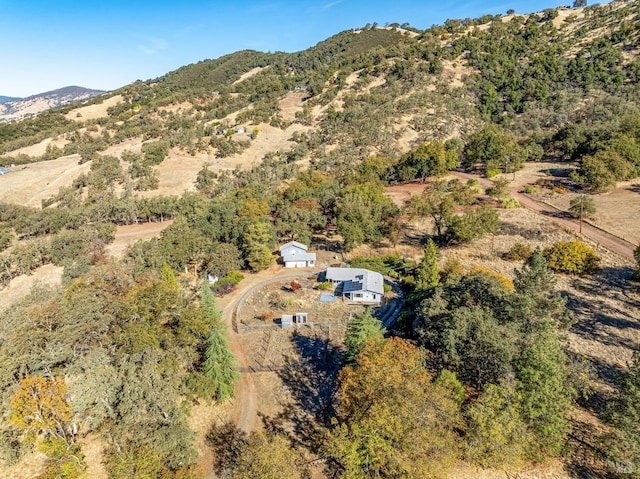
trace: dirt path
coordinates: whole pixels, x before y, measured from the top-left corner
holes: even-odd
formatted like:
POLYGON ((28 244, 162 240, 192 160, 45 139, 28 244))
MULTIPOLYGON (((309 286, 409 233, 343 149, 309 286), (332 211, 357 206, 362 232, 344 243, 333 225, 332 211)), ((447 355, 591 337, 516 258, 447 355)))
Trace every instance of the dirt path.
MULTIPOLYGON (((514 198, 518 200, 521 206, 550 218, 555 222, 567 228, 580 233, 587 238, 593 241, 598 245, 603 247, 629 260, 634 261, 633 252, 636 245, 593 225, 586 221, 582 221, 582 229, 579 220, 571 217, 568 212, 559 209, 547 204, 535 200, 527 196, 512 189, 509 194, 514 198)), ((459 172, 454 174, 461 179, 478 179, 483 187, 489 187, 493 185, 490 179, 484 178, 474 174, 459 172)))
POLYGON ((241 335, 235 331, 233 323, 237 308, 256 290, 263 287, 272 282, 288 278, 297 278, 310 270, 301 268, 294 270, 286 269, 279 265, 273 265, 266 270, 252 275, 242 281, 241 286, 218 303, 223 311, 222 319, 227 326, 228 336, 231 350, 237 358, 241 375, 236 388, 236 395, 235 399, 236 407, 235 415, 236 421, 236 430, 248 433, 255 431, 257 427, 257 393, 251 374, 247 357, 241 339, 241 335))

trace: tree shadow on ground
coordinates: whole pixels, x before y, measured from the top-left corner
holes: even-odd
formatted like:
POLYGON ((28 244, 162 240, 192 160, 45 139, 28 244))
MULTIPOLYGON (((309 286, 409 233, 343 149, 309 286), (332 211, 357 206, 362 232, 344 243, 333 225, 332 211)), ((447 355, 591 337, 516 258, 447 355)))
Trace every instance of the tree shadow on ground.
POLYGON ((419 246, 423 244, 428 236, 428 232, 423 228, 418 227, 417 225, 413 225, 409 223, 405 223, 402 228, 402 239, 400 242, 401 244, 411 246, 419 246))
MULTIPOLYGON (((230 422, 220 425, 213 425, 205 437, 205 442, 210 449, 214 457, 212 465, 212 469, 219 475, 223 475, 223 472, 233 470, 238 463, 238 459, 248 439, 248 435, 243 431, 237 430, 235 425, 230 422)), ((205 471, 207 476, 209 471, 205 471)))
POLYGON ((535 239, 538 241, 544 241, 546 238, 545 231, 541 228, 527 228, 520 225, 514 224, 507 221, 502 221, 495 232, 496 235, 513 236, 520 236, 526 239, 535 239))
POLYGON ((287 435, 294 442, 298 442, 313 448, 322 429, 329 426, 331 419, 334 415, 333 404, 337 376, 342 362, 343 354, 340 348, 327 339, 319 335, 309 336, 295 333, 292 339, 299 354, 297 358, 289 358, 285 367, 281 369, 278 373, 291 397, 291 402, 285 406, 281 414, 273 418, 262 418, 267 428, 287 435))
POLYGON ((634 272, 632 268, 625 267, 621 268, 604 268, 592 275, 577 277, 573 280, 573 289, 562 291, 562 295, 567 298, 567 306, 574 314, 577 321, 571 328, 571 332, 585 339, 598 342, 606 346, 612 346, 630 349, 637 349, 640 345, 640 295, 636 289, 630 282, 634 272))
POLYGON ((634 193, 640 193, 640 183, 636 183, 636 184, 631 185, 627 188, 626 189, 634 193))

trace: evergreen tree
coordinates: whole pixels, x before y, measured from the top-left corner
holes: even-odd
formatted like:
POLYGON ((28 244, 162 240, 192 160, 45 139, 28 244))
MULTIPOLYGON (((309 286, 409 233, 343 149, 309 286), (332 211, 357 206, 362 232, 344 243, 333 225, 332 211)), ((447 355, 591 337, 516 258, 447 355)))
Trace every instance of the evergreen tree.
POLYGON ((359 314, 354 315, 347 325, 345 343, 347 349, 346 358, 347 362, 351 363, 362 348, 366 344, 368 340, 378 341, 382 340, 386 331, 379 320, 373 316, 369 310, 367 310, 359 314))
POLYGON ((563 329, 571 326, 572 318, 570 312, 566 307, 566 299, 553 291, 557 281, 555 273, 547 265, 546 260, 539 246, 534 251, 526 264, 520 269, 514 270, 514 282, 515 292, 510 299, 510 316, 516 321, 521 322, 524 334, 528 334, 546 325, 552 325, 563 329))
POLYGON ((417 269, 415 277, 416 281, 416 288, 418 291, 425 292, 434 288, 440 284, 440 273, 438 263, 440 256, 439 250, 432 239, 430 237, 424 246, 424 256, 417 269))
POLYGON ((205 319, 208 323, 217 327, 218 327, 221 317, 221 312, 217 306, 217 302, 213 293, 206 280, 202 286, 200 305, 204 309, 205 319))
POLYGON ((617 467, 631 468, 632 477, 640 477, 640 352, 636 351, 632 361, 629 365, 628 372, 619 374, 619 394, 611 401, 607 405, 605 412, 605 420, 616 428, 612 434, 607 438, 608 448, 617 467))
POLYGON ((216 401, 221 402, 234 395, 235 382, 239 377, 236 367, 236 358, 230 350, 229 343, 222 329, 214 327, 206 343, 205 358, 203 365, 203 372, 208 379, 213 383, 215 389, 216 401))

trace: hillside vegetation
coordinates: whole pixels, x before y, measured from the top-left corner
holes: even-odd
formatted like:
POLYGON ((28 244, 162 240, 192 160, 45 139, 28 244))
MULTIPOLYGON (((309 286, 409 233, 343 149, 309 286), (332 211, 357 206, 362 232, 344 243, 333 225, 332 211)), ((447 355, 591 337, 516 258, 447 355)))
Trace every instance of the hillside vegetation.
MULTIPOLYGON (((426 218, 433 227, 419 264, 397 257, 361 258, 362 264, 395 276, 407 299, 398 327, 386 335, 371 316, 356 317, 347 329, 347 353, 337 352, 334 377, 327 384, 333 402, 313 417, 308 436, 299 444, 274 427, 244 439, 236 435, 232 450, 218 457, 220 477, 252 478, 271 470, 274 478, 308 477, 306 458, 320 459, 325 477, 445 477, 457 462, 512 470, 573 452, 567 446, 573 412, 591 392, 588 367, 566 351, 564 336, 572 324, 571 304, 555 289, 557 273, 587 274, 599 266, 597 253, 578 241, 541 250, 513 250, 514 259, 525 261, 512 280, 485 268, 463 272, 460 265, 440 261, 440 250, 470 243, 495 232, 501 221, 496 205, 513 206, 498 179, 485 194, 477 182, 443 179, 458 167, 489 177, 518 171, 528 162, 550 159, 572 166, 570 185, 586 195, 608 191, 619 182, 640 177, 640 5, 636 0, 578 9, 456 20, 421 31, 408 25, 368 26, 338 34, 305 51, 294 53, 244 51, 183 67, 160 78, 132 84, 78 106, 49 110, 29 120, 0 124, 0 158, 15 170, 1 179, 20 188, 20 172, 53 161, 75 173, 48 178, 39 205, 5 201, 0 206, 0 286, 49 264, 64 267, 60 286, 34 288, 31 294, 0 312, 0 454, 5 467, 17 468, 34 447, 45 456, 38 477, 86 478, 88 463, 110 478, 202 478, 203 452, 188 420, 195 406, 217 407, 233 394, 238 372, 214 296, 228 294, 248 274, 269 268, 277 244, 288 241, 335 243, 337 251, 350 252, 362 245, 396 244, 405 218, 426 218), (174 220, 157 238, 136 243, 119 259, 105 252, 119 225, 174 220), (406 205, 396 205, 385 193, 385 185, 420 181, 426 188, 406 205), (88 457, 85 444, 92 439, 100 443, 99 457, 88 457), (213 287, 203 279, 209 272, 220 278, 213 287)), ((638 416, 638 359, 636 355, 595 413, 608 426, 591 453, 612 474, 640 474, 638 416)), ((223 430, 208 435, 209 444, 222 442, 223 430)))

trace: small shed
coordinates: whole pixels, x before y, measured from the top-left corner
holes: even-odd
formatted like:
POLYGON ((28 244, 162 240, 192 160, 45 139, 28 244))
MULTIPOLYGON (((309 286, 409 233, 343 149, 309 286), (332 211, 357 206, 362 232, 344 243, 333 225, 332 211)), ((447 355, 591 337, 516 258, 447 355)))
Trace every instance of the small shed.
POLYGON ((281 327, 284 329, 290 329, 294 324, 299 325, 308 323, 308 313, 302 313, 298 312, 293 314, 283 314, 281 318, 281 327))

